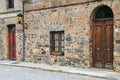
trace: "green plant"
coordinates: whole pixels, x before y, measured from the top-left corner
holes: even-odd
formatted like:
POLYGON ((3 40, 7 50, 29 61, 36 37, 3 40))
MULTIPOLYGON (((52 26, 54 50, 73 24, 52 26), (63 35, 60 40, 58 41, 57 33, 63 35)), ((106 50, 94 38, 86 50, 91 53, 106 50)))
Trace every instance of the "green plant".
POLYGON ((45 2, 49 2, 51 0, 42 0, 45 2))
POLYGON ((54 55, 58 55, 63 56, 64 54, 64 52, 62 51, 58 51, 56 50, 51 53, 54 55))
POLYGON ((61 51, 61 55, 64 55, 64 52, 61 51))
POLYGON ((26 3, 27 3, 31 1, 32 0, 22 0, 26 3))
POLYGON ((80 65, 72 65, 72 67, 79 68, 86 68, 84 66, 80 65))
POLYGON ((37 63, 37 61, 34 61, 34 63, 37 63))
POLYGON ((77 67, 74 65, 72 65, 72 67, 77 67))
POLYGON ((55 59, 54 62, 57 62, 57 59, 55 59))
POLYGON ((60 66, 65 66, 65 63, 61 63, 60 66))

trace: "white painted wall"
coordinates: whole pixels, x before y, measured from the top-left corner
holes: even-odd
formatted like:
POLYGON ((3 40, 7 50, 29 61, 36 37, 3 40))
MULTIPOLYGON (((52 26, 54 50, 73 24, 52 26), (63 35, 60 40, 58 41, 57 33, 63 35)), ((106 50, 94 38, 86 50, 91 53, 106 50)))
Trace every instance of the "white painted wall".
POLYGON ((15 16, 18 15, 16 14, 20 12, 16 12, 14 11, 22 10, 22 0, 14 0, 14 8, 9 8, 8 10, 7 5, 7 0, 0 0, 0 18, 3 18, 15 16))

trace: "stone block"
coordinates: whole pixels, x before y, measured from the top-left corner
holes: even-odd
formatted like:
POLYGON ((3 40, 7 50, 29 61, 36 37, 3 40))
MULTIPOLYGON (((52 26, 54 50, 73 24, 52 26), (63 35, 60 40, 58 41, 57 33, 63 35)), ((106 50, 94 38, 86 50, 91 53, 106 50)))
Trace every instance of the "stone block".
POLYGON ((38 53, 39 51, 39 49, 33 49, 33 51, 32 49, 33 53, 38 53))
POLYGON ((115 45, 114 48, 115 51, 120 51, 120 45, 115 45))
POLYGON ((41 63, 48 63, 49 62, 49 58, 46 56, 40 56, 42 57, 38 57, 38 62, 41 63))
POLYGON ((53 57, 52 58, 51 57, 49 61, 50 63, 51 64, 55 64, 57 61, 57 59, 53 57))
POLYGON ((74 53, 65 53, 65 57, 68 58, 78 59, 79 58, 78 54, 74 53))
POLYGON ((120 52, 114 52, 114 56, 119 56, 120 58, 120 52))

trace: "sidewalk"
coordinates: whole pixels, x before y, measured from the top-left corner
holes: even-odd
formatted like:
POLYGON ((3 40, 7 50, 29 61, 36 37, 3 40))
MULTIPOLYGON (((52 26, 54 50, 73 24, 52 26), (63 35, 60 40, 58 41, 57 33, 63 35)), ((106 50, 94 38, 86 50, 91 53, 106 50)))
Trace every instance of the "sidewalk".
POLYGON ((13 66, 24 67, 38 69, 52 71, 56 71, 68 73, 76 74, 85 75, 99 77, 106 78, 110 80, 120 80, 120 73, 115 72, 111 70, 103 69, 92 68, 88 69, 84 69, 71 67, 65 66, 54 65, 50 65, 43 63, 39 64, 35 63, 22 62, 14 61, 4 61, 0 60, 0 65, 13 66))

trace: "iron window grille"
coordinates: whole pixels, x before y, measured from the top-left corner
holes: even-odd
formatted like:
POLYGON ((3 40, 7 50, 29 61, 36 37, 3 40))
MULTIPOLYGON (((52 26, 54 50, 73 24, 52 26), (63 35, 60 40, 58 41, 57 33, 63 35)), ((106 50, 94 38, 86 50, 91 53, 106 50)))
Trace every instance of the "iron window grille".
POLYGON ((50 49, 51 55, 56 55, 60 56, 64 55, 64 49, 65 51, 64 46, 64 42, 65 44, 64 39, 64 31, 52 31, 54 32, 50 32, 50 49), (53 52, 57 53, 59 54, 53 54, 53 52))

